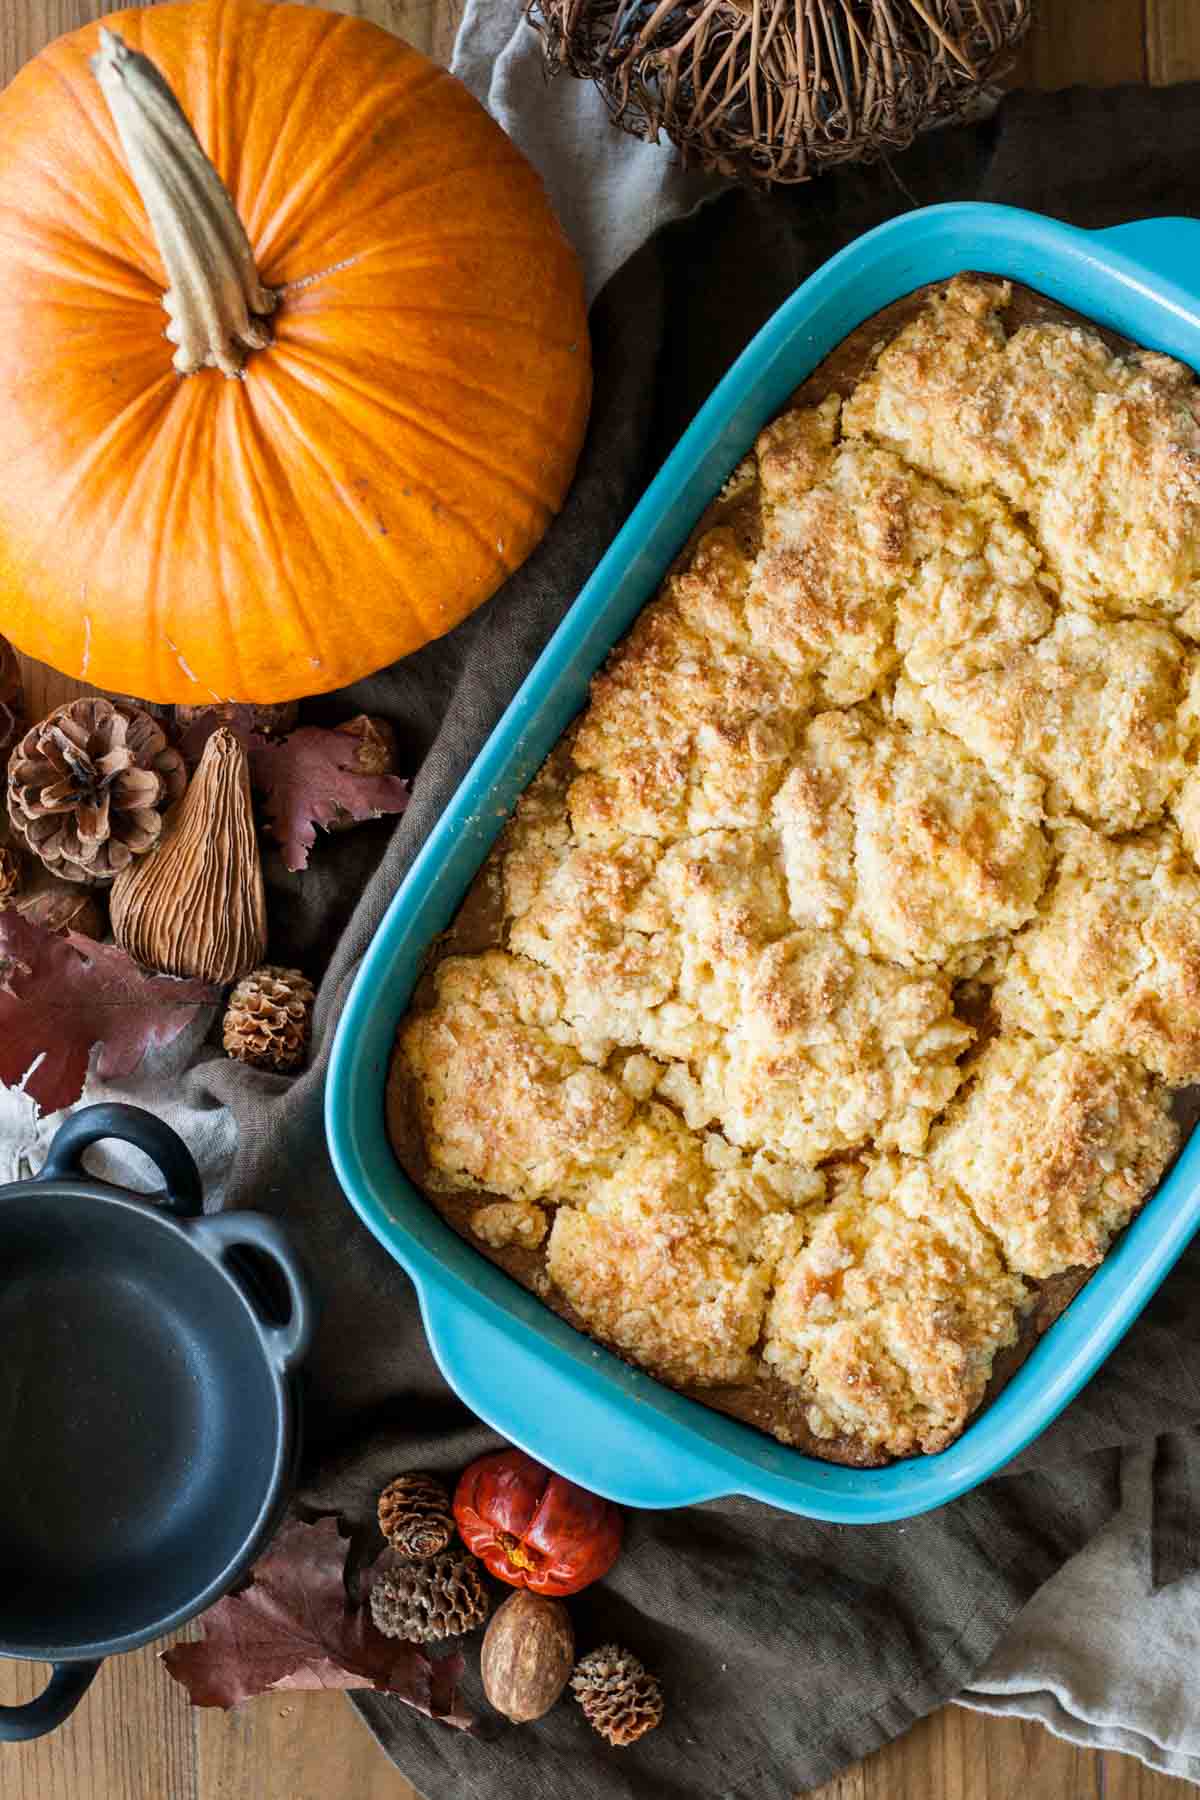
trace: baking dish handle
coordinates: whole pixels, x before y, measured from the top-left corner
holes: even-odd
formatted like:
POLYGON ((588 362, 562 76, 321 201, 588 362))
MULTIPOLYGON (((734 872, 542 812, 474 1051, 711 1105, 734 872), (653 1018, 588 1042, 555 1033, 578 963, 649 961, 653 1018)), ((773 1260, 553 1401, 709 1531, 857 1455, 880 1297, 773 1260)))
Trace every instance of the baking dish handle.
MULTIPOLYGON (((544 1447, 526 1428, 531 1420, 553 1421, 554 1471, 599 1494, 630 1507, 675 1507, 717 1498, 736 1490, 736 1481, 695 1450, 695 1427, 679 1425, 636 1392, 614 1396, 607 1372, 570 1362, 561 1367, 546 1358, 545 1346, 529 1342, 530 1330, 516 1321, 494 1323, 432 1281, 420 1284, 421 1307, 428 1339, 440 1369, 462 1399, 480 1418, 529 1454, 546 1463, 544 1447)), ((662 1392, 649 1377, 618 1364, 630 1382, 656 1395, 662 1392)), ((611 1354, 589 1346, 589 1354, 599 1359, 611 1354)))
POLYGON ((1120 255, 1139 265, 1159 280, 1172 283, 1194 298, 1200 300, 1200 220, 1185 216, 1135 220, 1099 231, 1095 234, 1120 255))

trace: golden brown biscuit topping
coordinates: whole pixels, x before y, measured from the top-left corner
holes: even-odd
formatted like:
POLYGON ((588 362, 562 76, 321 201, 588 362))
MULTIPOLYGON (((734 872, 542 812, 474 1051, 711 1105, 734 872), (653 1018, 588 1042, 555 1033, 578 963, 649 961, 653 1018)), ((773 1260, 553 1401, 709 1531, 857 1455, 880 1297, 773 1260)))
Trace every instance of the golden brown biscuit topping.
POLYGON ((537 1281, 589 1331, 668 1381, 699 1386, 783 1384, 818 1436, 893 1455, 940 1449, 961 1430, 1044 1279, 1098 1262, 1174 1154, 1170 1088, 1200 1080, 1200 413, 1191 373, 1154 354, 1115 356, 1093 332, 1051 320, 1006 330, 1007 284, 963 277, 939 292, 881 353, 850 399, 787 412, 764 430, 714 516, 594 682, 590 704, 520 803, 493 862, 502 896, 501 948, 443 959, 399 1032, 399 1061, 415 1095, 431 1188, 459 1195, 480 1244, 539 1257, 537 1281))

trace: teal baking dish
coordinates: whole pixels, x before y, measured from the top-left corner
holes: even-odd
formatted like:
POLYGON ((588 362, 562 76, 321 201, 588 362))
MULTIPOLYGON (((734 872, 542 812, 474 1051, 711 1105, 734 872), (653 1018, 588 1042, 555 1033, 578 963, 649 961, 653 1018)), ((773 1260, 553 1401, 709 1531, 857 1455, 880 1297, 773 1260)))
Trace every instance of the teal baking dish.
POLYGON ((458 1238, 402 1174, 389 1147, 384 1120, 384 1090, 391 1042, 429 944, 448 924, 511 808, 586 697, 589 678, 653 592, 695 521, 766 422, 823 357, 870 315, 919 286, 968 269, 1012 277, 1132 339, 1200 368, 1200 220, 1148 219, 1093 233, 1014 209, 971 203, 917 210, 871 232, 834 257, 777 311, 701 408, 543 652, 420 853, 364 958, 336 1034, 326 1095, 327 1134, 337 1174, 354 1209, 415 1282, 431 1347, 446 1378, 477 1414, 513 1442, 580 1483, 631 1507, 673 1507, 731 1494, 748 1495, 795 1513, 838 1523, 875 1523, 912 1516, 953 1499, 1003 1466, 1061 1411, 1129 1328, 1200 1225, 1200 1138, 1192 1138, 1163 1184, 1009 1384, 948 1450, 879 1469, 861 1471, 820 1462, 672 1392, 575 1331, 458 1238))

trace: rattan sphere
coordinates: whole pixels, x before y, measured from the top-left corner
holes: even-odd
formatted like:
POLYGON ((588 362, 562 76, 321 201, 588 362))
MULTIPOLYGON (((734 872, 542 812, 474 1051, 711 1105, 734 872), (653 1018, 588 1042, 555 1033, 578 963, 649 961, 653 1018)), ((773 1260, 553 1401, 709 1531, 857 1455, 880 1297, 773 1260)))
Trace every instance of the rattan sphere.
POLYGON ((595 80, 619 126, 651 141, 664 132, 690 161, 731 177, 776 184, 804 181, 830 163, 867 158, 907 146, 922 128, 961 115, 1006 67, 1028 24, 1031 0, 526 0, 526 15, 542 35, 547 68, 595 80))

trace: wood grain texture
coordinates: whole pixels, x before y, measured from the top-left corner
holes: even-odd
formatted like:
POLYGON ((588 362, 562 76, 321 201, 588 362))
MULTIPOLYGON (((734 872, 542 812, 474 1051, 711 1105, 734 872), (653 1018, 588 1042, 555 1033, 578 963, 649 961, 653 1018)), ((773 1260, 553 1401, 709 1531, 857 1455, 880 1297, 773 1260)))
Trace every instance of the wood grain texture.
MULTIPOLYGON (((28 1745, 0 1745, 0 1792, 5 1800, 199 1800, 194 1727, 190 1707, 181 1691, 157 1666, 157 1646, 106 1663, 79 1709, 55 1736, 28 1745)), ((0 1704, 17 1704, 33 1698, 44 1687, 48 1671, 41 1666, 0 1661, 0 1704)), ((264 1788, 262 1800, 277 1798, 264 1788)))
MULTIPOLYGON (((1146 6, 1151 0, 1042 0, 1034 0, 1032 27, 1012 77, 1012 84, 1054 89, 1077 84, 1104 85, 1147 80, 1146 6)), ((1186 9, 1193 0, 1175 0, 1180 10, 1186 9)))
MULTIPOLYGON (((231 1714, 190 1709, 181 1691, 162 1671, 152 1648, 108 1664, 73 1719, 54 1737, 33 1745, 0 1747, 1 1800, 419 1800, 338 1695, 267 1696, 231 1714)), ((1129 1758, 1080 1751, 1032 1725, 986 1718, 949 1706, 818 1792, 814 1800, 1181 1800, 1195 1791, 1187 1784, 1154 1774, 1129 1758)), ((1036 25, 1013 78, 1044 87, 1125 81, 1200 79, 1200 0, 1036 0, 1036 25)), ((112 8, 103 0, 0 0, 0 83, 48 41, 112 8)), ((462 0, 342 0, 337 9, 373 18, 441 60, 447 60, 462 0)), ((26 663, 27 696, 36 716, 81 691, 80 684, 26 663)), ((29 1699, 44 1682, 44 1670, 0 1661, 0 1704, 29 1699)))
POLYGON ((1147 0, 1147 59, 1148 77, 1151 82, 1162 85, 1180 81, 1200 79, 1200 4, 1195 0, 1147 0))

